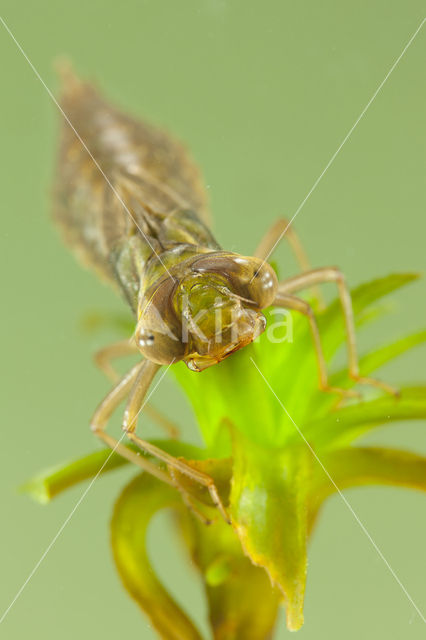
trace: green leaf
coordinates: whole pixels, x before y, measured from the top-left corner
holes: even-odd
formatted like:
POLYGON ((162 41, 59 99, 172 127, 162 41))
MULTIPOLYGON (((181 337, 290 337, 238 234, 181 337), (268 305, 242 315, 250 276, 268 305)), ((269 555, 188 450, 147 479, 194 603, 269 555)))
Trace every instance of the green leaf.
MULTIPOLYGON (((257 361, 271 382, 290 413, 298 424, 329 410, 335 401, 330 394, 319 393, 318 387, 317 364, 308 322, 298 314, 293 313, 294 341, 292 345, 279 345, 263 342, 262 360, 257 361), (287 374, 273 379, 276 367, 268 361, 274 360, 279 353, 281 357, 281 372, 287 370, 287 374)), ((365 283, 351 290, 351 295, 356 327, 363 325, 371 312, 370 305, 392 292, 416 280, 420 275, 412 273, 394 274, 365 283)), ((317 318, 321 337, 321 342, 326 360, 329 365, 337 351, 345 342, 346 333, 340 300, 336 298, 323 312, 317 314, 317 318)))
POLYGON ((426 419, 426 387, 401 389, 401 397, 395 398, 390 395, 366 402, 361 402, 335 411, 304 426, 303 431, 306 438, 317 448, 330 448, 348 444, 366 432, 376 427, 400 420, 426 419))
MULTIPOLYGON (((184 507, 178 492, 146 474, 142 474, 132 481, 122 493, 116 504, 111 525, 112 544, 114 557, 123 584, 149 618, 161 636, 167 640, 193 639, 201 637, 192 623, 169 594, 153 572, 146 549, 146 531, 153 516, 161 509, 173 508, 179 517, 177 521, 194 562, 204 580, 209 608, 209 616, 215 640, 234 640, 238 638, 261 640, 269 636, 274 626, 281 597, 280 591, 272 588, 269 578, 263 569, 255 567, 243 553, 239 541, 230 525, 216 515, 215 521, 209 526, 199 521, 184 507)), ((210 461, 198 462, 198 468, 207 474, 212 471, 210 461)))
MULTIPOLYGON (((396 290, 420 278, 422 274, 413 272, 390 274, 386 276, 369 281, 358 286, 351 291, 351 295, 354 313, 356 316, 365 310, 368 306, 396 290)), ((339 306, 341 302, 337 299, 324 311, 324 316, 329 320, 340 313, 339 306)))
MULTIPOLYGON (((84 481, 104 474, 113 470, 129 464, 128 460, 109 449, 105 448, 47 470, 31 479, 20 487, 20 492, 28 494, 38 502, 45 504, 62 492, 84 481)), ((173 455, 186 457, 190 459, 201 459, 206 457, 206 452, 191 445, 173 440, 151 440, 151 442, 173 455)), ((134 445, 128 444, 129 448, 139 451, 134 445)))
POLYGON ((231 450, 231 443, 228 430, 224 426, 224 420, 231 418, 252 439, 261 443, 277 443, 283 436, 281 432, 282 414, 270 400, 270 392, 265 385, 259 385, 259 376, 251 361, 251 356, 262 351, 263 342, 258 344, 251 344, 222 362, 199 373, 192 372, 182 365, 177 367, 175 372, 179 381, 183 386, 192 404, 211 457, 229 457, 231 450))
POLYGON ((333 481, 333 483, 319 464, 313 466, 312 482, 310 490, 309 511, 309 532, 311 532, 322 504, 331 495, 337 491, 358 486, 375 485, 384 485, 414 489, 426 491, 426 458, 411 452, 375 447, 348 447, 330 451, 326 451, 321 454, 321 461, 333 481))
MULTIPOLYGON (((416 346, 426 341, 426 329, 407 336, 382 347, 362 357, 359 362, 361 371, 363 375, 367 375, 376 370, 395 358, 416 346)), ((344 368, 331 377, 331 384, 341 386, 347 379, 347 368, 344 368)))
POLYGON ((48 502, 60 493, 73 486, 81 482, 92 478, 98 474, 101 475, 115 469, 127 464, 127 460, 114 453, 111 456, 111 450, 107 449, 103 449, 75 460, 61 464, 53 468, 46 470, 28 481, 20 487, 20 492, 29 494, 35 500, 43 504, 48 502))
MULTIPOLYGON (((326 452, 322 457, 322 462, 339 489, 374 484, 380 484, 398 486, 426 491, 426 457, 407 451, 376 447, 349 447, 326 452)), ((312 479, 313 494, 320 493, 324 497, 337 490, 318 465, 312 479)))
POLYGON ((309 482, 311 457, 309 450, 305 446, 288 448, 280 451, 262 449, 245 440, 235 431, 234 436, 234 468, 231 495, 231 512, 233 525, 239 537, 244 550, 253 563, 266 569, 273 583, 277 585, 282 592, 286 606, 287 627, 292 630, 298 630, 303 624, 303 608, 307 563, 306 547, 307 541, 307 493, 309 482))
MULTIPOLYGON (((172 367, 195 411, 207 448, 202 450, 174 441, 155 442, 171 454, 184 457, 197 469, 212 476, 222 502, 229 507, 233 529, 219 519, 207 489, 175 471, 174 478, 182 492, 188 492, 195 512, 217 519, 209 528, 195 520, 184 507, 177 491, 144 474, 127 487, 117 502, 112 523, 112 541, 115 560, 125 586, 165 639, 174 640, 179 638, 200 639, 199 632, 153 573, 145 547, 146 530, 152 515, 169 506, 175 511, 187 544, 205 582, 214 640, 262 640, 272 634, 279 598, 285 598, 288 628, 297 630, 302 624, 307 561, 307 539, 321 504, 335 488, 318 465, 283 409, 252 363, 252 357, 341 489, 371 482, 425 488, 425 460, 412 454, 375 448, 354 448, 346 446, 368 430, 394 420, 426 418, 426 387, 404 389, 399 400, 386 396, 335 409, 336 396, 318 391, 316 364, 308 323, 305 318, 293 313, 295 343, 273 344, 265 332, 256 342, 202 373, 191 372, 181 363, 172 367)), ((125 460, 106 449, 43 474, 28 483, 24 489, 41 501, 47 501, 68 487, 126 464, 125 460)), ((377 300, 416 279, 418 274, 395 274, 362 285, 351 292, 357 328, 378 316, 377 300)), ((339 300, 335 300, 317 316, 328 366, 346 338, 339 300)), ((426 339, 424 330, 382 348, 362 358, 362 371, 366 374, 426 339)), ((335 375, 333 382, 342 386, 348 383, 346 370, 335 375)), ((271 326, 274 308, 265 312, 271 326)))
MULTIPOLYGON (((421 274, 415 273, 398 273, 390 275, 364 283, 351 291, 351 296, 354 315, 356 321, 361 314, 373 303, 394 291, 407 285, 419 278, 421 274)), ((340 300, 336 298, 323 313, 319 320, 321 335, 326 359, 329 360, 335 352, 338 346, 344 342, 345 336, 345 331, 340 300)))
POLYGON ((167 485, 146 474, 142 474, 133 480, 124 490, 116 503, 111 524, 111 541, 115 563, 125 588, 149 618, 154 627, 165 640, 201 640, 202 637, 190 619, 181 609, 168 593, 154 572, 149 560, 146 548, 146 535, 148 524, 155 513, 167 507, 181 508, 181 501, 178 493, 167 485))

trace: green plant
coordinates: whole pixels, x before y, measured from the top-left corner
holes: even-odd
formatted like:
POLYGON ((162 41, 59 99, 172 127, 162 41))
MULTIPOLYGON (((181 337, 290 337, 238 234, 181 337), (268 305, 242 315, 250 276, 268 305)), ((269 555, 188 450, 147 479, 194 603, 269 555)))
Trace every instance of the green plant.
MULTIPOLYGON (((115 506, 111 527, 111 540, 116 567, 127 590, 149 617, 163 639, 201 639, 199 631, 169 595, 152 570, 145 545, 146 530, 153 515, 165 508, 172 508, 181 536, 204 581, 214 639, 265 639, 272 634, 280 601, 285 601, 288 628, 295 630, 302 625, 307 562, 307 543, 322 504, 335 491, 364 484, 388 484, 426 490, 426 459, 414 453, 377 447, 353 446, 355 440, 370 430, 403 419, 426 418, 426 386, 402 387, 399 399, 366 388, 363 398, 339 403, 336 396, 318 391, 314 354, 305 318, 294 318, 294 342, 280 345, 270 343, 265 335, 220 364, 196 375, 179 364, 172 368, 192 404, 205 444, 204 450, 170 439, 155 443, 214 477, 223 502, 228 505, 232 527, 219 516, 205 492, 182 477, 181 481, 211 525, 204 524, 186 507, 177 490, 145 474, 138 474, 122 492, 115 506)), ((102 450, 47 472, 29 482, 24 489, 41 502, 46 502, 68 487, 128 463, 108 450, 102 450)), ((374 304, 382 297, 416 279, 416 274, 396 274, 361 285, 352 292, 357 327, 377 319, 383 312, 374 304)), ((337 299, 318 314, 326 360, 330 366, 344 339, 344 329, 337 299)), ((367 375, 426 339, 426 331, 419 331, 361 357, 361 371, 367 375)), ((333 385, 350 388, 353 384, 346 376, 346 370, 337 370, 330 379, 333 385)))

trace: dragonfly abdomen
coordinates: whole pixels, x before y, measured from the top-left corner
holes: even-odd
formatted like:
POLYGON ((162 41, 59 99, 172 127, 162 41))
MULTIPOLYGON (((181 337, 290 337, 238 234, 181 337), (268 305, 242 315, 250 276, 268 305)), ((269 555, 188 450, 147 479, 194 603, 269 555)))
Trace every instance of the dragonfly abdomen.
MULTIPOLYGON (((154 252, 160 250, 164 237, 174 233, 177 241, 181 241, 182 234, 176 233, 175 221, 170 225, 166 220, 178 210, 194 210, 203 219, 206 215, 206 199, 198 170, 189 158, 183 146, 158 129, 124 114, 103 99, 91 85, 82 82, 67 71, 61 103, 66 119, 63 123, 55 192, 54 216, 72 250, 103 277, 123 290, 127 298, 138 288, 141 264, 154 252)), ((205 226, 201 235, 210 242, 208 230, 205 226)), ((189 226, 194 225, 194 220, 186 220, 189 226)), ((187 235, 188 228, 181 231, 187 235)))

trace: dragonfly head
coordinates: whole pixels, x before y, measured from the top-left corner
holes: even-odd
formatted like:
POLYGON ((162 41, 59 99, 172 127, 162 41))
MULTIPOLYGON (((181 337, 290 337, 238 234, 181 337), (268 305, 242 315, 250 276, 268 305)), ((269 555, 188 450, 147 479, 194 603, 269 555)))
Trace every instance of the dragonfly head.
POLYGON ((191 273, 182 280, 176 294, 175 300, 182 319, 182 339, 188 343, 188 351, 183 359, 191 370, 200 371, 219 362, 257 338, 265 330, 266 320, 261 310, 271 304, 275 296, 277 284, 275 273, 269 265, 263 264, 260 260, 223 252, 216 252, 202 257, 193 262, 191 273))
POLYGON ((212 252, 178 264, 172 277, 164 279, 149 290, 139 316, 135 339, 142 354, 151 360, 160 364, 168 364, 182 359, 193 371, 200 371, 219 362, 231 354, 256 339, 265 330, 266 320, 260 309, 270 306, 276 294, 277 282, 275 273, 269 265, 255 258, 248 258, 227 252, 212 252))

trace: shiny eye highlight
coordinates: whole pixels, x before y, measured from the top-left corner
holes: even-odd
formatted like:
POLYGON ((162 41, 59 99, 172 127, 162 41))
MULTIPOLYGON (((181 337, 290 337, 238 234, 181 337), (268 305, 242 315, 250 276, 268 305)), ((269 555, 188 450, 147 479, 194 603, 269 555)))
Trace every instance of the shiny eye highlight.
MULTIPOLYGON (((248 298, 256 302, 259 306, 259 308, 265 308, 271 305, 275 299, 278 283, 276 273, 268 263, 261 263, 259 260, 259 264, 255 269, 252 277, 246 286, 247 294, 248 298)), ((251 259, 252 261, 257 260, 255 259, 251 259)))
MULTIPOLYGON (((140 352, 147 358, 159 364, 169 364, 180 360, 184 357, 186 350, 186 346, 181 342, 180 337, 172 335, 170 329, 163 331, 153 331, 149 326, 145 327, 143 323, 138 326, 135 336, 135 339, 140 352)), ((149 323, 149 318, 144 319, 149 323)))
POLYGON ((141 334, 138 340, 138 345, 141 347, 151 346, 154 344, 155 340, 155 336, 152 334, 147 335, 141 334))

